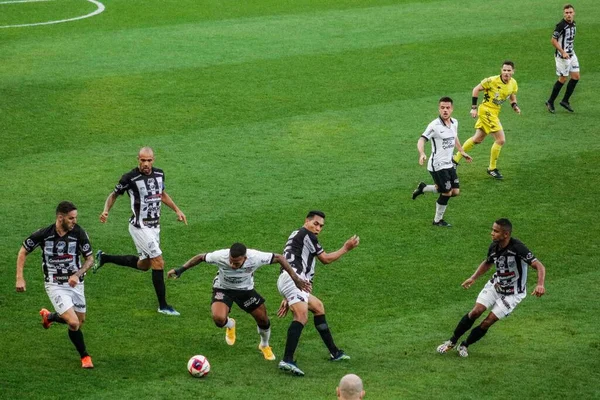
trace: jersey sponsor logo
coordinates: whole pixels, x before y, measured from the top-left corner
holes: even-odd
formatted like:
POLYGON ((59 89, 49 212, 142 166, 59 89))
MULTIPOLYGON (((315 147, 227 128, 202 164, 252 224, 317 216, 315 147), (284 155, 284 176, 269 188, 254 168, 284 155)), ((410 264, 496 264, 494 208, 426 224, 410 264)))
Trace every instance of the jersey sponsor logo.
POLYGON ((35 245, 34 241, 31 239, 27 239, 26 241, 26 245, 29 247, 34 247, 35 245))
POLYGON ((252 297, 248 299, 243 303, 244 307, 248 307, 259 302, 259 300, 258 298, 253 296, 254 297, 252 297))
POLYGON ((450 138, 447 138, 442 140, 442 147, 445 151, 447 149, 452 149, 455 147, 454 138, 454 137, 450 138))
POLYGON ((82 248, 83 251, 86 252, 90 250, 90 245, 86 243, 82 248))
POLYGON ((243 282, 245 278, 243 277, 236 277, 224 276, 224 280, 229 283, 234 284, 242 283, 243 282))
POLYGON ((48 265, 49 264, 55 265, 62 264, 71 263, 74 259, 73 255, 67 254, 65 255, 51 256, 47 258, 48 265))

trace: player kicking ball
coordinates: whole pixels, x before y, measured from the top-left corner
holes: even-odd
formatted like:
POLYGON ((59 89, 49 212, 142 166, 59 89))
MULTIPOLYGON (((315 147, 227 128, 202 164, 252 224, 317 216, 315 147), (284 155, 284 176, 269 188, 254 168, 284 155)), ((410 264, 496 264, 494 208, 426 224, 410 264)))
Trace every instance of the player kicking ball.
POLYGON ((242 243, 234 243, 230 248, 199 254, 187 261, 181 268, 168 270, 167 277, 172 278, 179 278, 183 272, 203 262, 217 266, 218 272, 213 282, 213 291, 211 307, 212 318, 217 327, 226 329, 225 339, 227 344, 231 346, 235 344, 236 338, 236 321, 228 316, 234 302, 243 310, 252 315, 256 322, 260 340, 259 348, 266 360, 276 360, 269 343, 271 331, 264 298, 254 289, 254 272, 262 266, 277 263, 292 277, 294 283, 300 290, 311 291, 311 283, 301 279, 282 255, 249 249, 242 243))

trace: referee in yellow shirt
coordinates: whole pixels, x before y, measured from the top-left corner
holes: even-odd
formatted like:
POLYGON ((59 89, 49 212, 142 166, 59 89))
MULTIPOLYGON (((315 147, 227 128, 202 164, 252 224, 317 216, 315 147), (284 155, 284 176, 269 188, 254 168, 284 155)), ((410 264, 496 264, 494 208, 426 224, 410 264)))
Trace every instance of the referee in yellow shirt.
MULTIPOLYGON (((515 70, 513 61, 504 61, 502 67, 501 74, 483 79, 472 91, 472 99, 471 116, 477 119, 475 126, 476 130, 475 134, 462 145, 465 152, 469 152, 473 146, 482 142, 489 133, 494 137, 494 143, 491 148, 490 161, 487 173, 494 178, 500 180, 504 178, 497 167, 497 162, 501 149, 505 142, 505 136, 502 125, 499 119, 499 115, 502 105, 507 99, 510 100, 511 108, 520 115, 521 111, 517 104, 517 96, 518 86, 516 80, 512 78, 515 70), (483 102, 477 108, 478 96, 480 91, 484 92, 483 102)), ((456 165, 462 158, 462 153, 456 153, 453 159, 456 165)))

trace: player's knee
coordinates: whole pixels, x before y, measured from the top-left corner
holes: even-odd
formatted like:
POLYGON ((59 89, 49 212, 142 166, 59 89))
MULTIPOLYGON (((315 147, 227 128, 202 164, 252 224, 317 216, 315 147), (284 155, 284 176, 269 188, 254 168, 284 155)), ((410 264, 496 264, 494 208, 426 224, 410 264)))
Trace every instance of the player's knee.
POLYGON ((79 320, 73 320, 75 321, 70 321, 67 323, 68 327, 68 329, 72 331, 76 331, 79 330, 80 326, 80 324, 79 320))
POLYGON ((503 146, 505 143, 505 139, 503 138, 499 139, 496 139, 495 143, 498 145, 503 146))
POLYGON ((221 328, 225 326, 227 322, 227 318, 226 316, 224 317, 216 315, 213 315, 212 317, 214 322, 217 327, 221 328))

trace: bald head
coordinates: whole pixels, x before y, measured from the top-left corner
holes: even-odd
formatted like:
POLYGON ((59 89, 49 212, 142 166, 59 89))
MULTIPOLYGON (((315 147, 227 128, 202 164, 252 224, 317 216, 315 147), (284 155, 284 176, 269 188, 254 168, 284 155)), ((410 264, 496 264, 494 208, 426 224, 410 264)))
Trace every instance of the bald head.
POLYGON ((361 378, 354 374, 348 374, 341 378, 338 388, 337 386, 337 395, 339 399, 344 400, 358 400, 363 398, 365 394, 363 388, 363 384, 361 378))
POLYGON ((154 160, 154 153, 151 147, 144 147, 139 150, 138 156, 138 167, 141 172, 146 175, 150 175, 152 172, 152 168, 154 160))

